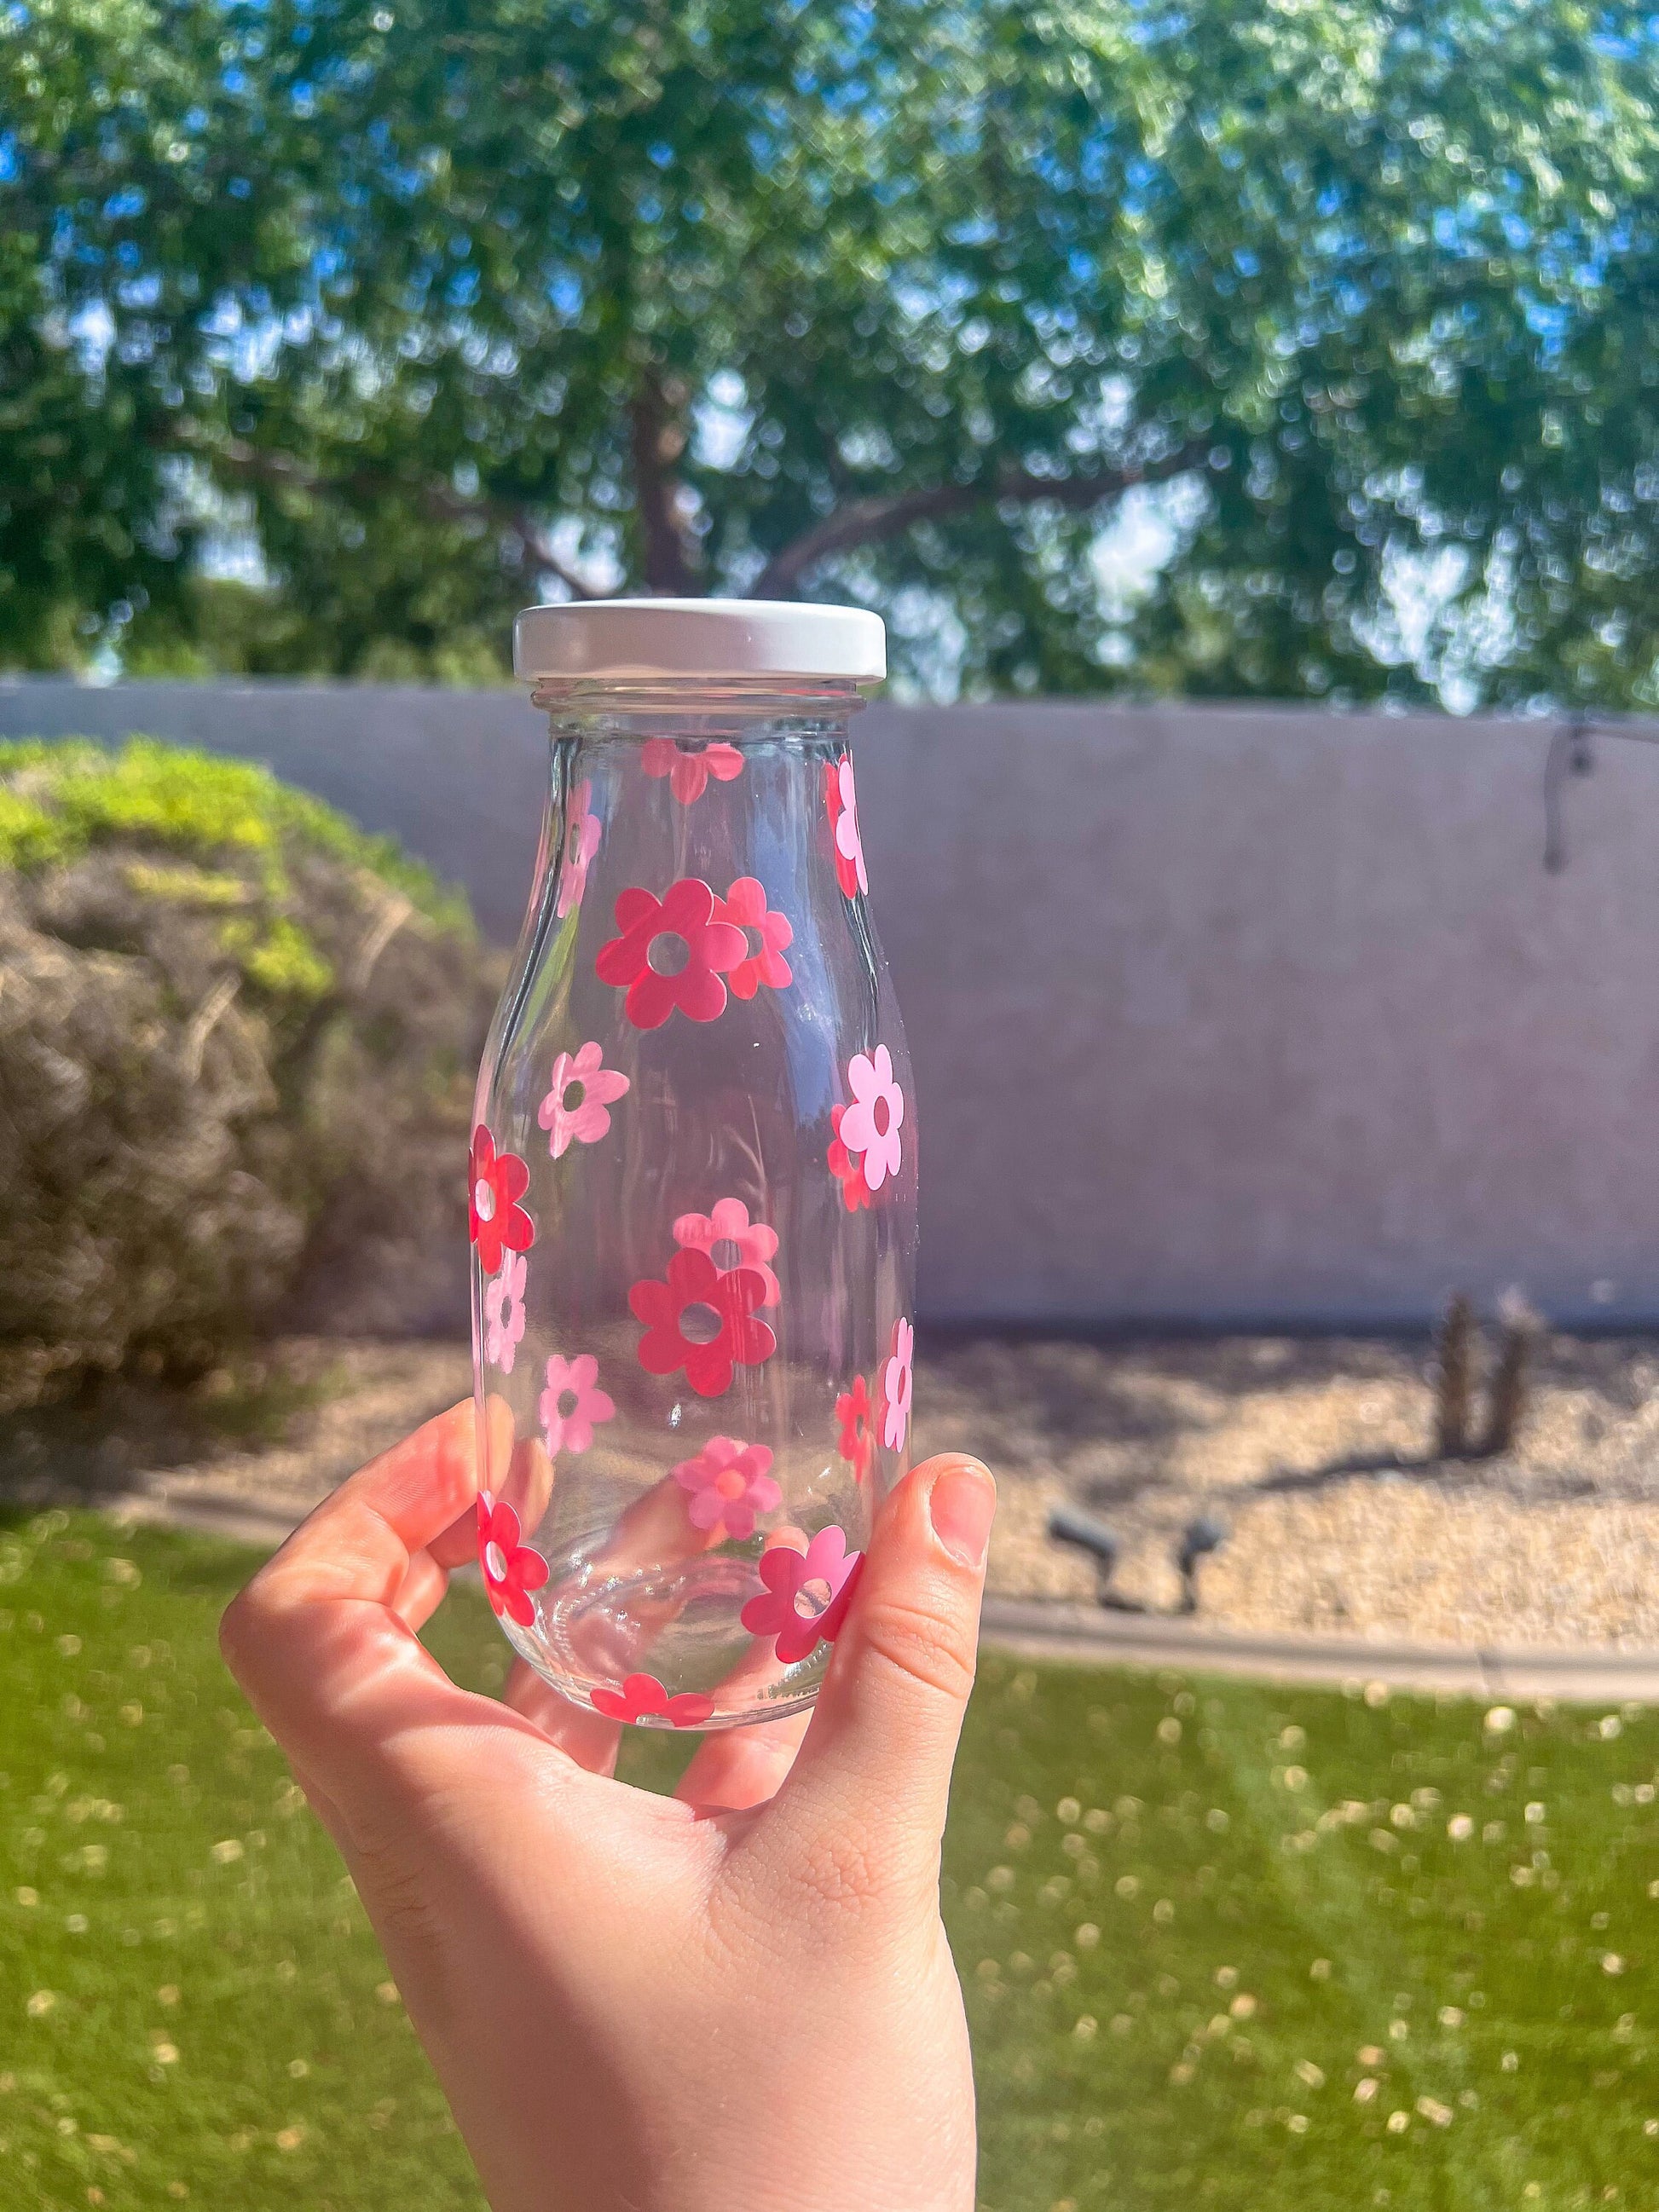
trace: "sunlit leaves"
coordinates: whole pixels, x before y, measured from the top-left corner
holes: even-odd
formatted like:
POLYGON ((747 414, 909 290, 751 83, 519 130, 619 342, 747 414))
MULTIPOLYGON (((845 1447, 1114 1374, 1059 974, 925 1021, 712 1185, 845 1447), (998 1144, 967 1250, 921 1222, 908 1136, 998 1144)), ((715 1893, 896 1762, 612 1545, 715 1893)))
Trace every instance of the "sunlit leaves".
POLYGON ((1178 12, 1139 0, 884 0, 880 9, 678 0, 335 0, 151 12, 126 0, 60 0, 0 28, 0 111, 27 113, 0 161, 0 653, 62 659, 144 592, 130 650, 229 650, 179 581, 216 491, 246 501, 282 607, 236 629, 251 665, 421 672, 490 665, 514 606, 565 572, 712 589, 782 588, 870 598, 894 616, 901 671, 943 686, 1294 694, 1647 701, 1655 663, 1656 44, 1644 15, 1565 0, 1199 0, 1178 12), (1170 501, 1175 551, 1159 581, 1131 606, 1103 605, 1089 550, 1112 507, 1032 494, 1174 454, 1191 461, 1170 501), (805 565, 789 549, 849 512, 860 526, 805 565), (896 498, 952 486, 972 493, 916 516, 896 498), (1398 614, 1400 577, 1434 604, 1422 623, 1398 614), (654 503, 637 496, 643 454, 663 476, 654 503))

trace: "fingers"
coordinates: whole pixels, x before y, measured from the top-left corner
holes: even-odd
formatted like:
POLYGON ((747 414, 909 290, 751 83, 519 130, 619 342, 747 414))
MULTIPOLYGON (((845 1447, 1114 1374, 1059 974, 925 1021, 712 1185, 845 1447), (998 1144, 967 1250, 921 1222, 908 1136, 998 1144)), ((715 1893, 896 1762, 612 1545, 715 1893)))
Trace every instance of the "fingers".
POLYGON ((510 1669, 503 1702, 537 1727, 544 1736, 580 1765, 596 1775, 609 1776, 614 1772, 620 1743, 621 1724, 563 1698, 521 1658, 510 1669))
POLYGON ((428 1552, 422 1551, 414 1553, 393 1603, 393 1610, 416 1635, 435 1611, 447 1589, 448 1575, 428 1552))
POLYGON ((775 1795, 791 1770, 807 1728, 811 1714, 802 1713, 773 1721, 725 1730, 706 1736, 690 1760, 673 1795, 702 1812, 748 1809, 767 1802, 775 1795))
POLYGON ((827 1836, 853 1842, 865 1863, 904 1863, 910 1871, 933 1881, 961 1724, 974 1679, 979 1613, 995 1494, 992 1476, 976 1460, 949 1454, 918 1468, 898 1486, 884 1506, 804 1744, 770 1817, 811 1851, 827 1836))
MULTIPOLYGON (((280 1594, 285 1603, 342 1596, 392 1604, 415 1556, 446 1534, 472 1506, 477 1495, 475 1419, 471 1403, 465 1401, 440 1414, 353 1475, 314 1510, 258 1574, 243 1597, 258 1591, 263 1603, 280 1594)), ((244 1602, 240 1597, 231 1607, 234 1618, 244 1602)))
POLYGON ((455 1687, 419 1643, 412 1626, 435 1604, 443 1574, 426 1548, 457 1522, 476 1495, 473 1407, 466 1403, 441 1415, 350 1479, 315 1511, 234 1601, 222 1623, 220 1640, 228 1662, 269 1729, 320 1791, 347 1812, 408 1733, 425 1720, 471 1716, 477 1703, 455 1687))

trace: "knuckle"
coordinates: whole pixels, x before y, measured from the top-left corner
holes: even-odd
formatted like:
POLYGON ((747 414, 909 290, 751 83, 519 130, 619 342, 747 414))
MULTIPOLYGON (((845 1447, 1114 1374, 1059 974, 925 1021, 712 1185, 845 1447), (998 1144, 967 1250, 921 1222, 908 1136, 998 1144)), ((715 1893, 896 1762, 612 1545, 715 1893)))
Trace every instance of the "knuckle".
POLYGON ((259 1616, 264 1608, 258 1576, 231 1601, 221 1618, 218 1633, 219 1650, 227 1667, 238 1681, 246 1681, 264 1634, 259 1616))
POLYGON ((218 1641, 221 1656, 232 1674, 245 1689, 258 1674, 270 1673, 272 1659, 292 1609, 283 1602, 280 1554, 263 1565, 226 1607, 219 1623, 218 1641))
POLYGON ((870 1835, 855 1825, 842 1824, 822 1829, 802 1844, 792 1858, 791 1872, 795 1883, 812 1903, 839 1913, 865 1906, 884 1895, 891 1887, 892 1871, 886 1855, 870 1835))
POLYGON ((442 1917, 434 1906, 434 1885, 426 1869, 408 1847, 408 1838, 376 1826, 365 1833, 360 1823, 352 1838, 351 1875, 383 1944, 417 1956, 440 1948, 442 1917))
POLYGON ((975 1644, 955 1626, 922 1605, 900 1596, 884 1596, 866 1607, 860 1624, 860 1636, 868 1654, 878 1662, 956 1705, 965 1704, 975 1677, 975 1644))

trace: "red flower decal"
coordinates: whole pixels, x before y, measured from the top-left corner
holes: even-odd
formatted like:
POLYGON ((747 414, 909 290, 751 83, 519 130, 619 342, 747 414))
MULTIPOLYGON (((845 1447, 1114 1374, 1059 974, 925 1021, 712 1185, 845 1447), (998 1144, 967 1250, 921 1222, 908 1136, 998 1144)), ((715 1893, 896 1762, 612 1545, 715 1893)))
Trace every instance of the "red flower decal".
POLYGON ((726 1006, 728 988, 721 977, 749 956, 749 943, 742 929, 716 916, 717 900, 709 885, 695 878, 677 880, 661 900, 640 887, 626 890, 616 902, 615 919, 621 934, 604 945, 596 959, 596 972, 601 981, 628 991, 623 1011, 635 1027, 647 1030, 659 1028, 677 1008, 699 1023, 715 1020, 726 1006))
POLYGON ((757 878, 744 878, 732 883, 725 900, 717 902, 718 918, 753 933, 745 941, 757 947, 730 972, 727 980, 732 994, 744 1000, 752 999, 762 984, 781 989, 793 981, 793 970, 782 953, 793 939, 793 927, 783 913, 768 910, 766 891, 757 878))
POLYGON ((469 1230, 485 1275, 499 1273, 504 1250, 527 1251, 534 1239, 534 1224, 529 1214, 515 1202, 529 1187, 529 1169, 522 1158, 509 1152, 497 1154, 490 1131, 483 1123, 474 1129, 471 1146, 469 1182, 469 1230))
POLYGON ((730 1388, 735 1365, 758 1365, 773 1353, 777 1341, 770 1327, 753 1316, 765 1294, 766 1284, 758 1272, 741 1267, 722 1273, 705 1251, 684 1249, 668 1262, 665 1281, 648 1279, 635 1283, 628 1295, 631 1311, 647 1328, 638 1346, 639 1363, 651 1374, 665 1376, 683 1368, 693 1389, 705 1397, 719 1395, 730 1388), (685 1334, 687 1316, 699 1308, 704 1326, 695 1337, 685 1334))
POLYGON ((840 1427, 839 1454, 853 1467, 856 1479, 862 1482, 868 1471, 873 1449, 872 1407, 868 1385, 863 1375, 855 1376, 850 1390, 837 1396, 835 1413, 840 1427))
POLYGON ((595 1687, 590 1694, 593 1709, 608 1718, 634 1723, 646 1719, 665 1718, 675 1728, 700 1727, 714 1711, 714 1699, 702 1693, 684 1692, 670 1698, 662 1683, 647 1673, 629 1674, 618 1689, 595 1687))
POLYGON ((849 1212, 872 1206, 874 1197, 864 1176, 861 1157, 852 1155, 841 1135, 843 1117, 848 1109, 842 1104, 831 1108, 832 1139, 826 1154, 829 1167, 842 1186, 843 1203, 849 1212))
POLYGON ((480 1492, 476 1502, 479 1559, 489 1603, 498 1616, 504 1612, 521 1626, 532 1626, 535 1610, 529 1594, 543 1586, 549 1578, 549 1565, 534 1549, 520 1543, 520 1520, 510 1505, 496 1503, 488 1491, 480 1492))
POLYGON ((720 781, 731 781, 742 772, 743 757, 738 748, 722 742, 687 746, 668 738, 659 737, 647 740, 642 750, 642 765, 647 774, 656 778, 668 777, 673 796, 681 805, 689 805, 702 794, 711 776, 720 781))

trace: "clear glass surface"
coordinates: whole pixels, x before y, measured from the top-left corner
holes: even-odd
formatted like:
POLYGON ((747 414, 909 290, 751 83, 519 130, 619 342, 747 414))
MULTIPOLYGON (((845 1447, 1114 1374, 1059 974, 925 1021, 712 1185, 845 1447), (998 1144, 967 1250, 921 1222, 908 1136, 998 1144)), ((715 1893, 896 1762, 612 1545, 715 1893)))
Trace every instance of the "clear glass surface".
POLYGON ((486 1494, 479 1507, 480 1558, 489 1596, 516 1650, 567 1698, 644 1725, 717 1727, 793 1711, 813 1698, 882 1494, 908 1468, 916 1180, 916 1118, 902 1027, 870 915, 848 738, 853 696, 724 700, 689 688, 555 708, 549 805, 529 914, 480 1073, 471 1169, 476 1400, 486 1494))

